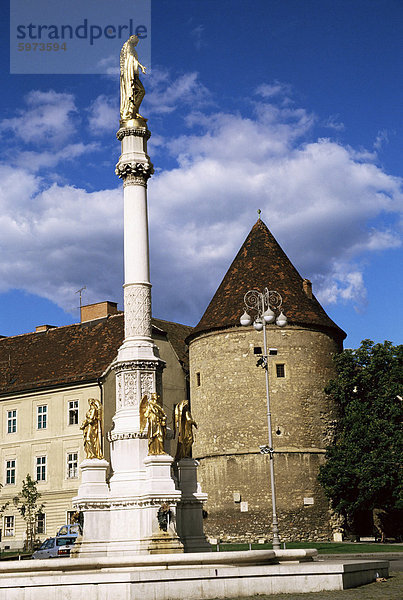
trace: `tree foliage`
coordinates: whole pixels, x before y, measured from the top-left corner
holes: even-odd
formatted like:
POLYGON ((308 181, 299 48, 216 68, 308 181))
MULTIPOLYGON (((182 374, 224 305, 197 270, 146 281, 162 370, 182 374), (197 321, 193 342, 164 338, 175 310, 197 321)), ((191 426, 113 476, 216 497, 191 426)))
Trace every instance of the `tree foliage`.
POLYGON ((377 509, 388 513, 403 509, 402 463, 403 453, 402 418, 402 366, 403 346, 394 346, 386 340, 383 344, 375 344, 369 340, 364 340, 358 350, 347 349, 335 357, 337 376, 326 388, 326 393, 332 396, 339 408, 339 417, 332 445, 326 449, 327 460, 320 470, 319 479, 334 510, 343 517, 352 530, 360 513, 377 509))
POLYGON ((41 495, 37 488, 37 482, 33 480, 29 474, 27 474, 26 478, 22 483, 22 491, 12 500, 25 521, 26 525, 26 536, 25 549, 30 552, 32 552, 35 542, 36 516, 42 513, 45 504, 38 504, 41 495))

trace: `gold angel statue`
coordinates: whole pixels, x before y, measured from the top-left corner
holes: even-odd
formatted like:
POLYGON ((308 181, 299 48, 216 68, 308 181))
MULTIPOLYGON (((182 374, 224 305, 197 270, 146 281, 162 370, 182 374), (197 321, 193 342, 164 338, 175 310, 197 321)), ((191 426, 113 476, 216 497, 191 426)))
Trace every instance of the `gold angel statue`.
POLYGON ((125 43, 122 48, 120 55, 120 114, 121 124, 132 119, 142 118, 138 111, 145 94, 145 90, 139 77, 139 67, 144 74, 147 69, 139 62, 137 53, 135 47, 140 39, 133 34, 125 43))
POLYGON ((191 457, 192 446, 194 441, 193 427, 197 428, 197 424, 193 419, 190 410, 189 401, 185 399, 175 407, 174 416, 174 424, 175 432, 178 431, 178 438, 177 449, 175 459, 178 460, 191 457))
POLYGON ((164 441, 166 436, 167 426, 167 417, 160 403, 160 398, 158 394, 152 393, 150 399, 146 394, 143 398, 140 405, 140 428, 143 432, 148 422, 148 451, 149 455, 159 455, 166 454, 164 450, 164 441))
POLYGON ((95 458, 99 459, 103 459, 102 448, 102 438, 103 434, 102 425, 102 406, 99 400, 92 398, 88 400, 89 404, 89 408, 80 429, 83 430, 84 446, 86 458, 91 459, 95 458))

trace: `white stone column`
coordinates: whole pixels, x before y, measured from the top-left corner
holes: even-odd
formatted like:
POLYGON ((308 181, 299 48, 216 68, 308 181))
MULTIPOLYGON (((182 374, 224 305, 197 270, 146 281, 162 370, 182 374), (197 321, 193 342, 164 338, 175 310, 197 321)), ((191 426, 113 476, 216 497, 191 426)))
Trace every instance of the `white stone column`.
POLYGON ((121 142, 121 154, 115 173, 123 180, 124 198, 124 310, 125 335, 124 341, 118 352, 118 356, 113 366, 116 376, 116 412, 113 418, 114 426, 108 437, 111 443, 111 459, 113 474, 110 483, 112 496, 126 497, 140 491, 139 483, 146 478, 144 460, 147 454, 147 442, 145 433, 140 433, 140 403, 143 396, 156 392, 162 396, 161 374, 164 364, 159 357, 158 349, 152 340, 151 319, 151 286, 149 272, 149 251, 147 197, 147 182, 154 170, 147 153, 147 141, 150 136, 145 120, 135 119, 130 122, 130 126, 121 127, 116 135, 121 142))
POLYGON ((116 376, 116 410, 113 420, 114 425, 108 436, 111 446, 111 465, 113 474, 109 481, 109 487, 100 480, 98 471, 82 469, 83 483, 74 504, 84 512, 84 531, 74 555, 84 556, 183 552, 183 545, 176 530, 176 507, 182 497, 182 492, 176 488, 171 473, 173 458, 167 455, 148 456, 147 431, 140 431, 140 404, 143 396, 157 392, 162 398, 162 372, 164 364, 152 339, 147 205, 147 181, 153 170, 147 151, 147 141, 150 135, 144 119, 133 119, 118 131, 117 136, 122 145, 122 152, 115 173, 123 180, 124 194, 124 319, 125 325, 124 340, 112 367, 116 376), (168 506, 173 518, 166 531, 159 526, 158 511, 164 505, 168 506), (88 494, 99 489, 99 496, 87 498, 88 494))

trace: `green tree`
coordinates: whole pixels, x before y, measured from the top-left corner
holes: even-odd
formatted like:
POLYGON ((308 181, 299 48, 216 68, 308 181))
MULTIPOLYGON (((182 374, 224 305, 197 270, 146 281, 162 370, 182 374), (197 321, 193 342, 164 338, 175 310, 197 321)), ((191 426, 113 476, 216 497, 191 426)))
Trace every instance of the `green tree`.
POLYGON ((36 527, 36 516, 42 513, 45 504, 38 504, 41 495, 37 488, 37 482, 33 480, 29 474, 27 474, 26 478, 22 483, 22 491, 12 500, 25 521, 26 525, 26 534, 25 549, 29 552, 33 551, 35 541, 36 527))
MULTIPOLYGON (((369 511, 379 511, 387 522, 387 517, 403 509, 402 459, 403 455, 402 414, 402 368, 403 346, 395 346, 389 341, 377 344, 365 339, 358 350, 347 349, 335 357, 337 377, 329 383, 325 391, 338 403, 339 416, 332 445, 327 448, 326 463, 320 468, 319 479, 334 511, 344 518, 346 526, 356 534, 361 516, 369 511)), ((397 531, 398 524, 396 523, 395 535, 403 533, 397 531)))

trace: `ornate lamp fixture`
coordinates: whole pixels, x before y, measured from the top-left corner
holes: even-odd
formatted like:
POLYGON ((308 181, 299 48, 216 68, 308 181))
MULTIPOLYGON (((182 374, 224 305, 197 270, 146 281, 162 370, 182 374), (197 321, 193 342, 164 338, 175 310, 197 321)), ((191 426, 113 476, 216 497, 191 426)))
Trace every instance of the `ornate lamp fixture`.
POLYGON ((287 318, 281 310, 282 302, 282 296, 276 291, 268 290, 266 287, 262 293, 257 290, 251 290, 246 293, 244 297, 245 311, 240 319, 241 325, 248 326, 252 324, 252 317, 246 312, 248 309, 254 311, 256 314, 253 324, 254 328, 259 331, 263 330, 264 324, 269 324, 275 322, 277 326, 282 327, 287 324, 287 318), (280 311, 277 317, 274 311, 280 311))
POLYGON ((269 456, 272 503, 272 513, 273 549, 280 549, 280 543, 276 505, 275 479, 274 472, 274 452, 272 438, 272 433, 270 403, 268 365, 268 358, 266 332, 266 324, 274 323, 280 327, 284 327, 287 323, 287 319, 281 309, 282 303, 282 296, 276 291, 268 290, 266 287, 263 292, 256 290, 250 290, 244 295, 245 310, 240 319, 241 325, 247 327, 253 323, 253 327, 258 331, 263 331, 264 345, 264 353, 258 361, 256 366, 262 366, 265 371, 267 414, 269 444, 260 446, 260 450, 261 454, 268 454, 269 456), (254 320, 247 311, 255 313, 254 320))

